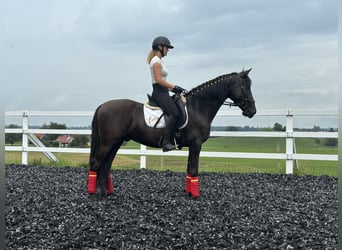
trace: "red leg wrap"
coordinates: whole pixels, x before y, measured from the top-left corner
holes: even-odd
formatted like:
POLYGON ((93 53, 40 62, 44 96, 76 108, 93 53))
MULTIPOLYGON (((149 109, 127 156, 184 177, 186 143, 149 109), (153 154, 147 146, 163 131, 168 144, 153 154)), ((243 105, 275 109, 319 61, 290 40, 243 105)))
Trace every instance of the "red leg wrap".
POLYGON ((192 179, 191 175, 187 174, 186 177, 186 185, 185 189, 186 193, 191 194, 191 177, 192 179))
POLYGON ((97 172, 95 171, 89 171, 88 174, 88 193, 91 194, 95 194, 96 192, 96 184, 97 172))
POLYGON ((110 172, 108 176, 107 189, 107 194, 110 195, 113 193, 114 189, 113 188, 112 179, 112 175, 110 172))
POLYGON ((199 181, 198 177, 191 177, 191 193, 192 197, 196 198, 199 197, 199 181))

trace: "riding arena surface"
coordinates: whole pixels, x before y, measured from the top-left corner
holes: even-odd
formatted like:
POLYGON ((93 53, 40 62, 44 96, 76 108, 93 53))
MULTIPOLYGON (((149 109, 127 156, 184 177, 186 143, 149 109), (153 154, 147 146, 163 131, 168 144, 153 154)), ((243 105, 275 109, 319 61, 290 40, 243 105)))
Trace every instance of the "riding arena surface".
POLYGON ((338 221, 337 178, 325 176, 303 176, 259 174, 213 173, 199 173, 201 195, 199 199, 194 199, 185 194, 185 173, 166 171, 138 170, 111 170, 113 176, 114 194, 110 196, 87 195, 87 168, 7 165, 5 181, 6 198, 5 202, 6 236, 6 249, 288 249, 337 249, 338 221))

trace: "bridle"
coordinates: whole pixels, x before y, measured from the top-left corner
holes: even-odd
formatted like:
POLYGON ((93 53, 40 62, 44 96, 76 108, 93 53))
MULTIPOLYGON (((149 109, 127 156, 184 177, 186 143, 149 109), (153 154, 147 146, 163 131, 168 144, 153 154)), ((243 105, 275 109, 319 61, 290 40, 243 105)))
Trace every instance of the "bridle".
POLYGON ((223 105, 230 106, 228 107, 236 106, 240 107, 243 110, 248 109, 246 108, 250 105, 248 104, 253 104, 256 102, 248 100, 248 96, 246 92, 245 88, 242 83, 240 75, 237 76, 239 76, 239 80, 240 88, 242 93, 242 97, 237 100, 237 102, 233 101, 234 102, 228 101, 224 101, 223 105))
MULTIPOLYGON (((253 105, 256 102, 248 100, 248 95, 246 92, 245 88, 242 83, 241 77, 238 73, 238 79, 240 86, 240 87, 242 94, 240 98, 235 102, 236 101, 227 101, 225 100, 222 105, 225 105, 230 107, 234 106, 238 106, 239 107, 243 110, 245 110, 247 109, 249 105, 253 105)), ((195 95, 193 91, 187 92, 189 91, 184 90, 185 97, 186 96, 190 93, 191 95, 195 95)), ((203 86, 202 88, 199 89, 203 89, 203 86)), ((212 85, 211 83, 210 87, 212 85)), ((205 87, 207 87, 206 85, 205 87)))

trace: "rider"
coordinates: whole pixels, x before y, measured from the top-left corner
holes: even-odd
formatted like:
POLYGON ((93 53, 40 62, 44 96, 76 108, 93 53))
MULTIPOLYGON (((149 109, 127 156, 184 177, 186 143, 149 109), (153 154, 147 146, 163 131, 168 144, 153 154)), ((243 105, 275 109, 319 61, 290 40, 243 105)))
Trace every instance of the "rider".
POLYGON ((175 143, 170 143, 173 139, 174 134, 176 130, 176 126, 180 117, 180 113, 176 105, 170 96, 168 91, 171 91, 175 93, 180 93, 184 91, 184 89, 180 87, 168 82, 166 78, 168 74, 167 70, 161 59, 167 55, 169 49, 173 49, 174 48, 171 44, 170 40, 164 36, 158 36, 153 40, 152 45, 152 49, 149 53, 147 57, 147 63, 149 64, 151 73, 153 89, 152 96, 153 99, 161 108, 168 116, 167 124, 164 129, 163 134, 162 146, 164 152, 176 149, 175 143))

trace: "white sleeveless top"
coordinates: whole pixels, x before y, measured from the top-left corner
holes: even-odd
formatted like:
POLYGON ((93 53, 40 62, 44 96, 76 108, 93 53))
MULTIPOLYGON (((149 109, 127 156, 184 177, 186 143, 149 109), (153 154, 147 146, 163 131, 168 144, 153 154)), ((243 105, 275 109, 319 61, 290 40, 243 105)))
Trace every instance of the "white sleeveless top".
POLYGON ((168 74, 167 70, 164 64, 163 65, 163 61, 157 56, 154 56, 151 60, 150 65, 149 63, 151 73, 152 83, 152 84, 156 83, 153 70, 153 66, 155 63, 159 63, 161 65, 162 77, 165 81, 168 74))

